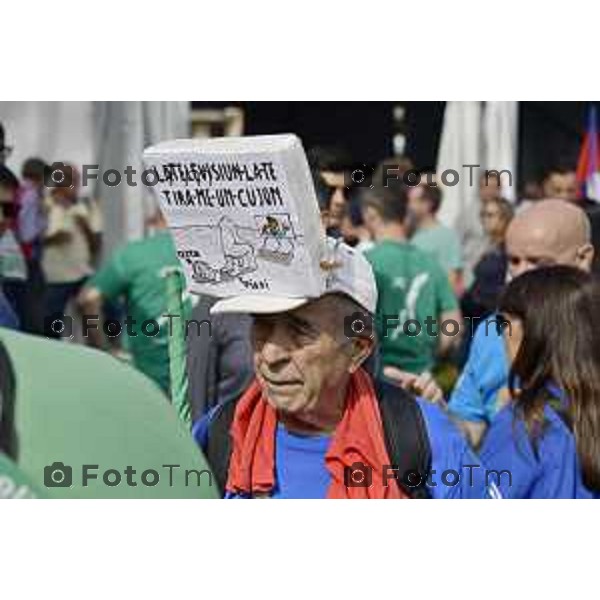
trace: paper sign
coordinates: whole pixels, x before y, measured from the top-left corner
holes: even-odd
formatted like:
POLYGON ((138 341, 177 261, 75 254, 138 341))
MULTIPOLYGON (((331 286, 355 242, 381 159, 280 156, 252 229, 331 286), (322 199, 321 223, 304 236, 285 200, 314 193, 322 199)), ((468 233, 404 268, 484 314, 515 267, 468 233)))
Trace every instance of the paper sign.
POLYGON ((325 288, 325 277, 318 264, 326 252, 325 234, 322 226, 311 175, 300 140, 294 134, 252 137, 181 140, 161 143, 146 150, 143 157, 146 167, 153 175, 146 178, 148 183, 156 182, 153 188, 172 232, 179 257, 182 263, 191 292, 221 297, 261 293, 294 297, 319 297, 325 288))

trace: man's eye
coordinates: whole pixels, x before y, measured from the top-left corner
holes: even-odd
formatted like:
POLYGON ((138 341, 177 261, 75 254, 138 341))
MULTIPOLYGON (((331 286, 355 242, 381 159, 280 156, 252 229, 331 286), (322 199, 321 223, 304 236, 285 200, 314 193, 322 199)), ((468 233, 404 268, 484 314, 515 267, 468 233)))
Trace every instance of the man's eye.
POLYGON ((309 337, 314 333, 310 327, 303 325, 296 324, 292 325, 292 330, 295 335, 309 337))
POLYGON ((272 324, 268 322, 264 321, 260 321, 257 319, 255 319, 254 326, 254 333, 257 338, 261 339, 269 336, 271 332, 272 328, 272 324))
POLYGON ((304 338, 305 339, 314 339, 318 334, 313 327, 308 324, 293 322, 290 325, 291 331, 295 336, 304 338))

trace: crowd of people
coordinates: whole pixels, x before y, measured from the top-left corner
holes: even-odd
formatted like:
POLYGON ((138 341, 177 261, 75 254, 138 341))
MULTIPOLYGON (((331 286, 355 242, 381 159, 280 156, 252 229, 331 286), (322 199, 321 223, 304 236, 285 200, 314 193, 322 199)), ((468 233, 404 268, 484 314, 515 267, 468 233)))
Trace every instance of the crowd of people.
POLYGON ((0 317, 2 323, 35 334, 46 334, 58 338, 60 333, 45 327, 45 320, 51 315, 64 313, 69 301, 75 298, 84 283, 93 272, 100 255, 102 235, 102 213, 93 198, 82 196, 77 167, 69 166, 73 178, 72 185, 45 187, 45 179, 49 173, 49 166, 41 159, 33 157, 23 162, 20 179, 4 164, 8 154, 4 139, 5 135, 0 124, 0 145, 2 149, 0 164, 0 201, 3 250, 1 268, 3 299, 0 317))
MULTIPOLYGON (((600 495, 600 337, 593 325, 600 306, 600 287, 596 278, 599 204, 580 195, 574 168, 551 167, 527 197, 513 204, 502 197, 500 174, 485 172, 479 180, 480 237, 467 249, 458 232, 437 219, 445 197, 432 169, 416 169, 407 157, 395 157, 380 164, 369 187, 349 185, 350 160, 338 149, 314 149, 308 153, 323 225, 336 264, 320 298, 265 298, 260 306, 243 298, 191 298, 184 294, 182 309, 190 320, 211 323, 210 336, 199 332, 185 337, 186 401, 190 408, 190 431, 206 456, 224 497, 323 498, 591 498, 600 495), (383 176, 394 168, 394 182, 383 176), (460 475, 450 484, 448 473, 460 475), (419 175, 413 184, 407 173, 419 175)), ((82 197, 75 166, 73 186, 44 188, 45 162, 33 157, 24 163, 20 179, 0 163, 2 290, 0 316, 2 326, 51 337, 62 336, 47 325, 71 303, 77 313, 98 315, 105 322, 131 316, 138 324, 150 318, 163 323, 169 301, 165 273, 179 268, 173 239, 159 210, 148 222, 148 238, 129 243, 101 261, 102 218, 96 201, 82 197)), ((130 360, 171 398, 173 393, 166 326, 155 336, 110 337, 98 326, 82 342, 130 360)), ((7 158, 2 135, 0 157, 7 158)))

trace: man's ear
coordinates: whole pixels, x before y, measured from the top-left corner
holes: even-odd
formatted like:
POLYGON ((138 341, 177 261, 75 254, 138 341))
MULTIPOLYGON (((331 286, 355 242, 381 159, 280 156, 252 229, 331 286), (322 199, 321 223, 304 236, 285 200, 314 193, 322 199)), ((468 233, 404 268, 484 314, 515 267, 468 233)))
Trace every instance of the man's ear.
POLYGON ((592 264, 594 259, 595 252, 594 248, 592 244, 589 243, 577 249, 577 258, 579 267, 587 271, 591 271, 592 264))
POLYGON ((350 368, 350 372, 353 373, 363 364, 372 352, 374 348, 374 341, 372 338, 360 337, 351 339, 351 358, 352 362, 350 368))

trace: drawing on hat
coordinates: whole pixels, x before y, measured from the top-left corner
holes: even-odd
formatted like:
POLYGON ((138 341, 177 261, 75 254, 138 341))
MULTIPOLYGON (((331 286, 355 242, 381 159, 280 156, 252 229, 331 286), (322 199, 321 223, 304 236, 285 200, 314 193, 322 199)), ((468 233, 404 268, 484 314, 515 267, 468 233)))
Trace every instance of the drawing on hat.
POLYGON ((182 140, 161 143, 145 151, 144 160, 147 170, 154 172, 156 183, 152 188, 168 223, 191 292, 226 297, 258 291, 294 297, 308 295, 318 297, 325 288, 325 275, 318 266, 327 248, 312 178, 300 140, 294 135, 254 136, 253 137, 182 140))
POLYGON ((293 260, 296 236, 294 232, 289 213, 273 215, 259 215, 255 216, 256 230, 235 223, 230 217, 224 215, 215 226, 207 224, 181 228, 173 228, 173 233, 179 243, 178 257, 192 268, 192 280, 198 283, 217 284, 235 279, 247 274, 254 272, 258 269, 257 258, 287 264, 293 260), (201 249, 207 247, 211 249, 210 257, 201 249), (222 260, 215 262, 216 249, 219 253, 222 260), (203 244, 198 244, 198 240, 204 240, 203 244))
POLYGON ((173 232, 178 242, 178 256, 191 267, 193 281, 199 283, 216 284, 235 279, 242 275, 253 272, 257 268, 254 245, 248 240, 249 236, 256 238, 256 233, 243 227, 236 225, 230 217, 223 217, 215 226, 207 224, 184 228, 173 228, 173 232), (210 256, 202 248, 211 248, 210 256), (205 239, 204 244, 198 242, 205 239))
POLYGON ((259 221, 262 225, 260 228, 260 233, 262 240, 262 244, 258 252, 259 256, 264 259, 289 264, 293 261, 296 236, 294 232, 293 227, 289 213, 283 213, 281 214, 270 214, 263 217, 258 217, 259 221))

